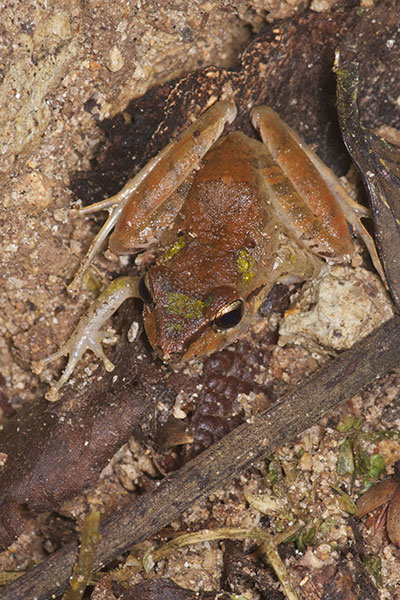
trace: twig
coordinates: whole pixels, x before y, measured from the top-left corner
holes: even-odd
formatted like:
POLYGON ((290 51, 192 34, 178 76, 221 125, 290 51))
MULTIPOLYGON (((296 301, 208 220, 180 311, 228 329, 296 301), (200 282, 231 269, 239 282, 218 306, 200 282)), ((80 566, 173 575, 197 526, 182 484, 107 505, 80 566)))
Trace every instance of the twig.
MULTIPOLYGON (((224 485, 266 455, 271 454, 274 449, 294 438, 334 409, 340 403, 349 399, 374 380, 400 364, 400 317, 396 316, 346 352, 334 359, 293 392, 285 396, 268 410, 257 415, 251 423, 240 426, 169 477, 164 479, 156 490, 148 493, 125 506, 104 522, 100 528, 102 540, 96 551, 95 564, 97 568, 108 563, 121 553, 127 551, 132 545, 148 538, 179 516, 196 502, 224 485)), ((28 599, 45 600, 65 590, 77 553, 77 544, 68 544, 35 568, 0 591, 0 600, 24 600, 28 599)))

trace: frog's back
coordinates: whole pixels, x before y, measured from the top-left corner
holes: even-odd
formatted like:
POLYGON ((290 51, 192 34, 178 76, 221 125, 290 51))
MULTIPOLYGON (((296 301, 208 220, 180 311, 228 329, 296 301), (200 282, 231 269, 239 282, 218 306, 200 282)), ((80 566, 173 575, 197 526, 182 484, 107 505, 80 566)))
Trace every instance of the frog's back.
POLYGON ((265 235, 268 229, 273 226, 273 215, 268 213, 268 199, 260 184, 259 163, 259 149, 263 145, 240 132, 233 132, 216 144, 207 154, 200 169, 195 176, 190 194, 186 201, 182 214, 183 219, 182 228, 198 238, 210 238, 210 242, 223 244, 227 243, 231 247, 254 246, 259 243, 259 236, 263 236, 265 243, 265 235))

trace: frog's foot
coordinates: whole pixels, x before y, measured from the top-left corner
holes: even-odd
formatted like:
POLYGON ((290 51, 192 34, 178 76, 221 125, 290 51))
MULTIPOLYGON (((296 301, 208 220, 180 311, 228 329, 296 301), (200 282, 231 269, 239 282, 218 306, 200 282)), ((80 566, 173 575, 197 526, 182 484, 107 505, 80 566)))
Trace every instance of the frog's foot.
POLYGON ((45 394, 46 399, 53 402, 59 399, 59 390, 70 377, 78 362, 84 354, 86 350, 90 350, 100 358, 101 358, 107 371, 111 372, 115 368, 112 362, 105 356, 102 346, 102 342, 107 333, 102 331, 98 331, 95 338, 85 339, 85 343, 78 343, 73 334, 66 343, 62 346, 60 350, 41 360, 34 362, 31 369, 36 373, 40 373, 44 369, 46 365, 64 356, 70 356, 66 367, 60 378, 56 383, 51 385, 50 390, 45 394))
POLYGON ((104 353, 102 346, 102 342, 106 334, 101 329, 105 323, 126 299, 133 297, 140 298, 139 289, 139 278, 129 277, 122 277, 113 281, 90 306, 87 312, 80 320, 77 326, 67 341, 57 352, 42 360, 33 363, 33 372, 40 373, 47 364, 63 356, 69 356, 66 368, 58 381, 52 385, 50 390, 45 397, 50 401, 57 401, 59 390, 71 375, 76 365, 86 350, 90 350, 101 358, 107 371, 112 371, 114 366, 104 353))
POLYGON ((277 275, 277 280, 281 283, 287 284, 313 280, 320 272, 323 261, 317 255, 313 255, 308 251, 296 246, 292 243, 292 245, 282 245, 277 254, 274 265, 277 275))

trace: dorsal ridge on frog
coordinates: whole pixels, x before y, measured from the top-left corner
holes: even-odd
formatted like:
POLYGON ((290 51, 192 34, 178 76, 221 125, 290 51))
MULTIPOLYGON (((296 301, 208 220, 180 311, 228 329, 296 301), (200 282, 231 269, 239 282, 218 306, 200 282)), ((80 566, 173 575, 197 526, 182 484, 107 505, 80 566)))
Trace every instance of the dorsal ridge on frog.
POLYGON ((35 364, 37 373, 49 362, 64 355, 70 355, 66 369, 46 397, 51 400, 57 399, 60 387, 66 382, 83 353, 89 348, 103 359, 107 371, 115 368, 102 351, 103 324, 128 297, 142 297, 144 326, 150 343, 162 360, 174 363, 196 357, 204 357, 222 348, 237 338, 257 317, 258 308, 275 283, 289 278, 300 281, 314 278, 319 271, 323 258, 338 262, 349 261, 354 251, 347 223, 351 224, 364 241, 379 271, 380 267, 373 242, 359 221, 370 212, 351 200, 337 178, 277 115, 269 107, 256 107, 251 114, 253 124, 260 133, 262 142, 235 131, 221 138, 225 124, 234 121, 237 107, 231 101, 220 101, 215 104, 184 132, 178 141, 170 143, 113 197, 81 211, 85 213, 106 209, 110 216, 89 249, 88 253, 69 289, 76 294, 84 272, 114 226, 109 248, 121 254, 137 253, 141 249, 157 244, 155 262, 143 277, 122 277, 111 283, 93 303, 68 340, 58 352, 35 364))

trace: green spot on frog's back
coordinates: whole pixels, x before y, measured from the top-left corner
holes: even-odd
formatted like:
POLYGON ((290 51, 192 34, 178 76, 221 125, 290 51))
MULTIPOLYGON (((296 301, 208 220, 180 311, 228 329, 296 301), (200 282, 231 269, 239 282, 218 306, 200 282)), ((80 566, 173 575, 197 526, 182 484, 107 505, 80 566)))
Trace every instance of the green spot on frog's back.
POLYGON ((238 254, 237 263, 238 271, 242 279, 242 283, 247 283, 251 282, 254 276, 254 263, 255 263, 254 259, 247 250, 240 250, 238 254))
POLYGON ((200 300, 178 292, 167 292, 167 310, 170 314, 179 315, 187 319, 197 320, 202 318, 203 314, 204 302, 200 300))
POLYGON ((185 245, 185 240, 183 236, 180 236, 174 244, 166 251, 162 257, 162 261, 164 262, 168 260, 182 250, 185 245))
POLYGON ((183 327, 181 324, 177 323, 169 323, 167 327, 169 333, 182 333, 183 329, 183 327))

